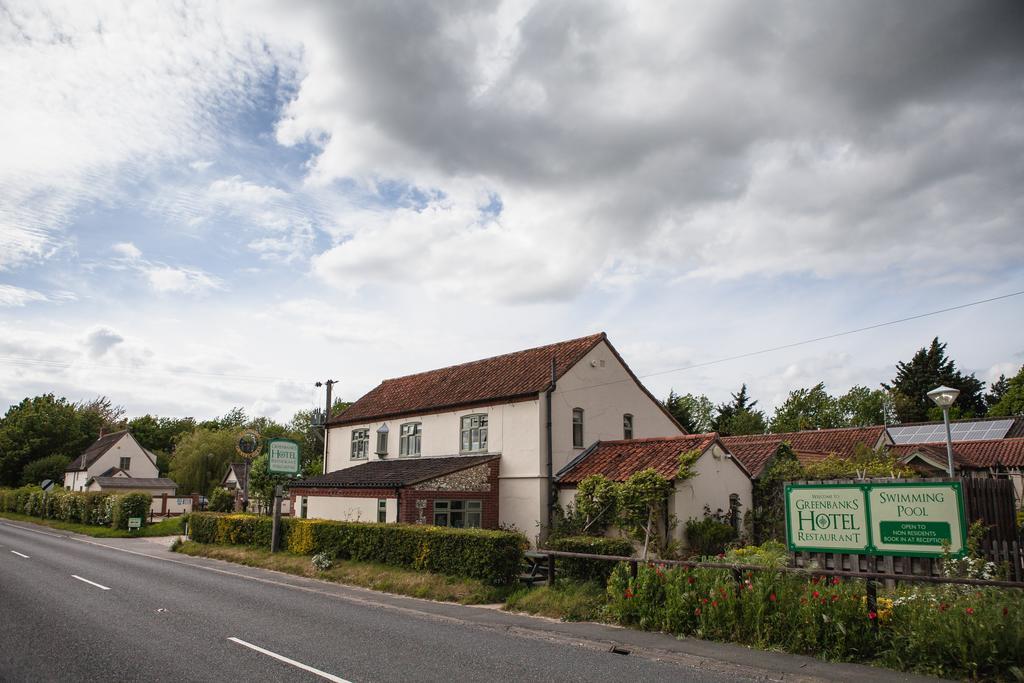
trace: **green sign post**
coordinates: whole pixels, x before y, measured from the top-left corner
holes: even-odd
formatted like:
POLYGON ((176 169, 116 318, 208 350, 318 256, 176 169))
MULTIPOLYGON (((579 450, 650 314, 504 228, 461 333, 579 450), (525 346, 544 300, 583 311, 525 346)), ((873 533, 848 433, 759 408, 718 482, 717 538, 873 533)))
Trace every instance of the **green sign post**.
POLYGON ((267 441, 268 451, 268 471, 272 473, 297 475, 300 471, 299 443, 286 439, 271 439, 267 441))
POLYGON ((966 535, 961 486, 959 482, 903 482, 868 484, 787 484, 785 488, 787 544, 791 551, 931 557, 942 557, 946 542, 952 555, 959 556, 965 552, 966 535))

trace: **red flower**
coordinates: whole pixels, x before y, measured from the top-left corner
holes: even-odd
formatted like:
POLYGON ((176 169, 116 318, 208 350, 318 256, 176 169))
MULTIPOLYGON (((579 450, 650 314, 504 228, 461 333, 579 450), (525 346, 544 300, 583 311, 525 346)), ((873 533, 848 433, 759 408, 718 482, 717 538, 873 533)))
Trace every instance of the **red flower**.
POLYGON ((827 600, 823 598, 822 600, 821 598, 821 605, 823 605, 823 606, 827 604, 827 600))
POLYGON ((974 613, 974 609, 971 607, 969 607, 965 610, 968 615, 973 615, 974 613))
POLYGON ((632 598, 634 595, 631 589, 627 587, 624 594, 627 599, 632 598))
POLYGON ((706 604, 708 603, 708 599, 706 598, 702 598, 702 604, 706 604))
POLYGON ((818 584, 819 580, 819 577, 813 577, 812 580, 812 584, 818 584))
POLYGON ((832 601, 835 602, 839 600, 839 595, 835 594, 834 593, 831 597, 832 601))
POLYGON ((820 595, 818 591, 814 591, 812 595, 816 599, 820 597, 820 595))
POLYGON ((697 617, 698 616, 701 614, 701 610, 699 607, 695 609, 694 613, 697 617))
POLYGON ((713 606, 711 607, 716 607, 718 606, 718 602, 716 601, 712 601, 711 605, 713 606))
POLYGON ((868 613, 868 616, 869 620, 874 620, 878 617, 877 616, 876 612, 873 611, 868 613))
POLYGON ((692 584, 691 585, 695 583, 695 579, 691 576, 692 577, 688 577, 688 584, 692 584))
POLYGON ((839 585, 841 581, 839 577, 837 576, 838 577, 833 577, 833 582, 832 580, 833 585, 839 585))
POLYGON ((942 611, 943 611, 947 610, 949 606, 945 603, 941 603, 939 606, 939 610, 942 611))
POLYGON ((769 595, 769 599, 771 602, 775 602, 777 599, 776 594, 772 593, 769 595))
POLYGON ((1008 608, 1006 607, 1004 607, 1002 611, 1004 617, 1008 615, 1008 608))

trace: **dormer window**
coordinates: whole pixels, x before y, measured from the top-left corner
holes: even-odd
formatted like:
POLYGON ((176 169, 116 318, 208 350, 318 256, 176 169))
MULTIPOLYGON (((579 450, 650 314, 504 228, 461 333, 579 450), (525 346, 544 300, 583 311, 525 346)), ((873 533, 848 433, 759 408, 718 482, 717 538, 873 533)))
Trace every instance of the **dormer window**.
POLYGON ((572 414, 572 428, 573 448, 583 448, 584 443, 583 422, 583 416, 584 412, 582 408, 574 408, 572 414))
POLYGON ((466 415, 461 418, 461 435, 460 448, 461 452, 465 452, 486 451, 488 446, 488 414, 477 414, 475 415, 466 415))
POLYGON ((415 423, 406 423, 400 426, 400 443, 399 456, 419 456, 421 445, 421 424, 417 422, 415 423))
POLYGON ((628 440, 633 439, 633 415, 629 414, 623 414, 623 439, 628 440))
POLYGON ((368 454, 369 434, 369 429, 353 429, 351 439, 351 459, 366 459, 368 454))
POLYGON ((381 458, 386 457, 388 450, 388 439, 389 429, 387 424, 382 424, 377 431, 376 454, 381 458))

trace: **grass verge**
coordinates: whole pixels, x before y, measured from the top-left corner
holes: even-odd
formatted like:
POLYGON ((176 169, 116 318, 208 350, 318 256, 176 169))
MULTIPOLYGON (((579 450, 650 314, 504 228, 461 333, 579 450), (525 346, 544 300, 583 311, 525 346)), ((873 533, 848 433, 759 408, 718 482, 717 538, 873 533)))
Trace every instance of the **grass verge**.
POLYGON ((343 584, 363 587, 385 592, 439 601, 467 604, 490 604, 503 602, 512 588, 489 586, 477 579, 453 577, 421 571, 399 568, 381 564, 337 560, 333 567, 325 571, 318 571, 313 567, 309 556, 283 552, 275 553, 246 546, 228 546, 204 544, 188 541, 176 546, 175 551, 188 555, 215 559, 343 584))
POLYGON ((0 518, 31 523, 56 529, 63 530, 99 538, 122 538, 168 536, 181 534, 183 518, 179 517, 168 518, 157 523, 146 526, 138 531, 131 531, 48 519, 44 519, 22 514, 6 512, 0 512, 0 518))
POLYGON ((508 597, 504 609, 555 618, 565 621, 600 621, 607 596, 603 587, 593 582, 581 583, 561 580, 553 587, 543 586, 532 588, 523 587, 516 590, 508 597))

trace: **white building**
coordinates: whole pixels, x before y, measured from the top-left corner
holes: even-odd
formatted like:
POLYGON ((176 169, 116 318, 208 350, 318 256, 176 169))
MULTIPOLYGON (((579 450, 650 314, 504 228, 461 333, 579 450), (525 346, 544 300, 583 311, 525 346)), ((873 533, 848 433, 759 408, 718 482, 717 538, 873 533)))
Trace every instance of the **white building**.
MULTIPOLYGON (((80 455, 67 466, 64 479, 65 489, 73 491, 87 491, 93 478, 123 476, 140 479, 157 479, 159 474, 155 455, 141 446, 127 430, 101 436, 80 455)), ((163 480, 173 485, 172 480, 163 480)))
POLYGON ((332 518, 344 518, 343 510, 358 510, 361 518, 467 526, 513 525, 532 538, 547 523, 554 500, 554 475, 595 441, 681 435, 685 431, 642 385, 602 333, 591 336, 384 381, 328 424, 324 474, 292 485, 293 507, 301 517, 303 510, 332 518), (485 462, 467 460, 490 455, 485 462))

